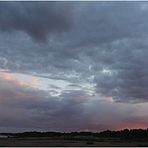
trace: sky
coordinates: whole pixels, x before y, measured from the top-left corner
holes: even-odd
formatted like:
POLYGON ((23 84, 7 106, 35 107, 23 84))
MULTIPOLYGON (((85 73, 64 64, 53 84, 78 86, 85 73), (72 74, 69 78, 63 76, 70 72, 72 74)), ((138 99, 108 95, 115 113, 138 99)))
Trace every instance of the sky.
POLYGON ((59 131, 63 132, 80 131, 89 131, 118 130, 126 128, 148 128, 148 45, 148 2, 57 2, 53 1, 39 2, 23 2, 1 1, 0 4, 0 132, 44 131, 59 131))

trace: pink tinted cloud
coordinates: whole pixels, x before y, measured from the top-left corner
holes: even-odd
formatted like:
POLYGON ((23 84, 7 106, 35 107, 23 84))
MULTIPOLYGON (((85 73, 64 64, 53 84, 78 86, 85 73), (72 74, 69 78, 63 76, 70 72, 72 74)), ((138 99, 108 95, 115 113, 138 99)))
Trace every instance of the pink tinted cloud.
POLYGON ((26 80, 21 80, 19 79, 13 74, 5 72, 1 72, 0 75, 0 80, 8 82, 14 83, 14 85, 18 85, 22 86, 33 87, 38 85, 39 84, 39 80, 36 78, 35 77, 31 78, 31 81, 29 82, 24 81, 26 80))

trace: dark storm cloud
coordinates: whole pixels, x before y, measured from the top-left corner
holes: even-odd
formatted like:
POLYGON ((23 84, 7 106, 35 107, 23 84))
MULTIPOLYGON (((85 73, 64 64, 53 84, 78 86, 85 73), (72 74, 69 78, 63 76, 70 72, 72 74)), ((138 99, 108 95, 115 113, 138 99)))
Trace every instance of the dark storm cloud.
POLYGON ((64 3, 48 2, 0 2, 0 30, 3 31, 9 32, 10 31, 22 31, 28 34, 33 38, 40 41, 45 41, 50 33, 54 33, 54 32, 58 33, 66 31, 70 28, 71 24, 71 19, 72 15, 70 9, 72 9, 68 5, 64 3))
POLYGON ((63 79, 69 81, 80 83, 83 81, 94 83, 95 91, 103 96, 111 97, 118 102, 128 102, 132 103, 139 102, 143 102, 148 100, 148 94, 146 90, 148 89, 148 83, 147 58, 148 54, 147 50, 148 46, 147 42, 148 38, 148 27, 148 6, 147 2, 77 2, 70 3, 56 2, 0 2, 0 27, 2 31, 8 31, 0 34, 0 60, 1 68, 19 72, 34 73, 43 76, 58 79, 63 79), (37 40, 34 43, 25 33, 29 34, 33 39, 44 40, 48 41, 44 44, 37 44, 37 40), (9 33, 9 31, 24 31, 22 32, 15 32, 9 33), (64 32, 60 35, 54 34, 58 32, 64 32))
MULTIPOLYGON (((148 54, 147 49, 147 44, 144 39, 135 40, 133 41, 129 40, 120 42, 119 45, 112 45, 113 50, 112 48, 110 55, 111 56, 107 58, 113 62, 109 64, 105 63, 100 71, 96 77, 95 80, 97 84, 97 91, 101 93, 106 96, 112 96, 114 100, 121 102, 129 102, 133 103, 144 102, 148 100, 148 95, 147 91, 148 85, 147 73, 148 75, 147 66, 148 68, 147 59, 148 54), (109 70, 109 73, 105 72, 104 73, 102 69, 109 70), (140 45, 144 45, 141 49, 140 45)), ((96 70, 98 69, 97 67, 96 70)))
POLYGON ((76 47, 88 47, 90 48, 103 43, 107 44, 106 43, 125 38, 129 38, 136 37, 145 36, 147 31, 146 29, 147 23, 147 14, 146 16, 147 11, 146 9, 142 10, 142 6, 147 5, 146 3, 128 2, 88 2, 84 3, 82 2, 78 2, 76 6, 74 16, 75 21, 75 25, 69 34, 68 34, 66 39, 70 38, 69 42, 69 46, 76 47))

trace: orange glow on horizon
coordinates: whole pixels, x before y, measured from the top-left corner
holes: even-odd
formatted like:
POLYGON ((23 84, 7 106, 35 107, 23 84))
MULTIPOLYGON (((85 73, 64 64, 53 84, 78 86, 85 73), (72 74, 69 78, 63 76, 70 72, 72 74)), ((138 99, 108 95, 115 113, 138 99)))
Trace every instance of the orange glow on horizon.
POLYGON ((117 128, 114 130, 118 130, 131 129, 147 129, 148 127, 148 125, 141 124, 135 123, 129 124, 131 123, 125 123, 127 124, 119 125, 121 126, 117 128))

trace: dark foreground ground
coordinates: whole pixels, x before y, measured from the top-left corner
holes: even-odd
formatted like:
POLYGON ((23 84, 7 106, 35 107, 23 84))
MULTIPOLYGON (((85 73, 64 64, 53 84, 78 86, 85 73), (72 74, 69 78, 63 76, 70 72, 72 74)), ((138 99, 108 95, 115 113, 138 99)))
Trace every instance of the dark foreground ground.
POLYGON ((100 146, 144 146, 148 147, 148 140, 136 140, 136 141, 128 139, 129 140, 125 140, 117 138, 99 138, 101 137, 92 140, 86 139, 73 139, 75 140, 65 138, 53 137, 25 137, 21 138, 15 137, 11 137, 9 138, 0 138, 0 146, 3 147, 7 146, 5 147, 27 146, 40 147, 49 146, 55 146, 59 147, 62 146, 64 147, 69 146, 73 147, 80 146, 88 147, 87 146, 91 147, 100 146))
POLYGON ((38 132, 34 131, 19 133, 0 133, 0 146, 5 147, 17 147, 15 146, 21 147, 25 146, 28 147, 32 147, 30 146, 37 147, 45 147, 43 146, 51 147, 55 146, 58 147, 62 146, 63 147, 69 146, 73 147, 77 147, 83 146, 85 147, 90 146, 88 147, 109 146, 115 147, 128 146, 134 147, 138 146, 142 147, 143 146, 148 147, 148 128, 146 129, 130 129, 132 130, 126 129, 118 131, 114 131, 106 130, 107 131, 92 133, 94 132, 72 132, 68 133, 54 132, 38 132))

